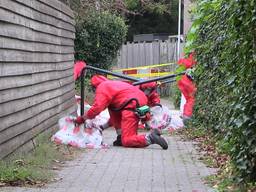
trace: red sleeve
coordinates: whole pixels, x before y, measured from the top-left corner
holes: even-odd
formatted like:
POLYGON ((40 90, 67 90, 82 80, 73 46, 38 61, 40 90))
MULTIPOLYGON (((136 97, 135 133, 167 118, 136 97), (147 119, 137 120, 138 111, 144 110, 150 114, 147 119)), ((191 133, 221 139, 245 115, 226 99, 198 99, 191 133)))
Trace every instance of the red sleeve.
POLYGON ((87 119, 92 119, 94 118, 100 113, 107 108, 110 103, 112 99, 108 95, 103 92, 105 92, 104 90, 106 89, 101 89, 97 88, 96 90, 94 102, 91 108, 87 111, 86 116, 87 119))
POLYGON ((150 96, 148 100, 149 104, 150 107, 155 105, 156 104, 160 104, 160 96, 159 95, 155 90, 150 96))

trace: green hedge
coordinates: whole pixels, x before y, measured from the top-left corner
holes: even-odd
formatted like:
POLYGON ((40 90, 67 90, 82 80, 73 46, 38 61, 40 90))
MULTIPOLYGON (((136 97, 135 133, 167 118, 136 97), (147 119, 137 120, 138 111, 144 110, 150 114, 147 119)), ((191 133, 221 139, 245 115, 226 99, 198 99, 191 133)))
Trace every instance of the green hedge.
POLYGON ((193 120, 193 125, 203 127, 214 132, 216 135, 221 136, 230 147, 229 151, 235 170, 238 179, 245 182, 256 180, 256 0, 198 0, 196 2, 195 19, 188 37, 185 52, 195 51, 196 55, 197 64, 195 72, 196 82, 198 88, 193 120))
POLYGON ((88 13, 88 15, 81 21, 77 21, 76 26, 75 52, 75 59, 80 60, 84 60, 88 63, 95 66, 100 68, 107 69, 113 64, 113 61, 116 57, 118 51, 120 47, 124 41, 127 33, 127 27, 124 21, 121 17, 114 15, 108 12, 101 12, 93 11, 88 13))

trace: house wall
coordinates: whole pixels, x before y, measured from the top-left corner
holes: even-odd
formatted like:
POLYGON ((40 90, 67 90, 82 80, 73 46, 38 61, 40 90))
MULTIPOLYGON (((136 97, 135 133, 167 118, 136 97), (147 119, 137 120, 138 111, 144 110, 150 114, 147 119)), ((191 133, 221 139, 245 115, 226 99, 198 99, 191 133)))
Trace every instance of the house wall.
POLYGON ((75 33, 73 12, 64 4, 56 0, 5 0, 0 2, 0 159, 20 150, 25 151, 31 149, 34 145, 34 139, 38 134, 47 130, 51 131, 57 128, 57 121, 61 116, 74 111, 75 95, 73 76, 74 50, 74 43, 75 33))

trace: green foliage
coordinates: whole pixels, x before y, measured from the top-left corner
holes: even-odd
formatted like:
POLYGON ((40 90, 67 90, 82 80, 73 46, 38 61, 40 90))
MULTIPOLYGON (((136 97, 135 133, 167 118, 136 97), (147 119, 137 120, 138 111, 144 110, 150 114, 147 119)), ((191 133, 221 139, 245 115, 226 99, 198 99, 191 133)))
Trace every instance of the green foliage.
POLYGON ((194 126, 202 126, 213 131, 216 135, 222 135, 231 150, 229 152, 237 174, 237 178, 239 182, 256 181, 256 117, 255 113, 256 109, 256 26, 256 0, 239 0, 235 1, 217 0, 198 0, 195 12, 195 20, 187 39, 185 52, 196 51, 196 56, 197 64, 195 72, 196 82, 198 89, 193 122, 194 126))
POLYGON ((126 17, 127 23, 129 26, 127 38, 128 41, 133 41, 133 35, 139 34, 158 33, 166 33, 172 35, 176 35, 178 30, 177 28, 178 14, 178 0, 174 0, 170 1, 166 0, 155 1, 155 0, 146 1, 142 4, 140 0, 126 0, 127 8, 132 11, 139 12, 135 15, 127 15, 126 17))
POLYGON ((174 107, 177 109, 179 109, 180 105, 181 97, 181 93, 176 84, 174 85, 172 85, 171 88, 171 96, 170 96, 173 103, 174 103, 174 107))
POLYGON ((156 14, 163 14, 169 12, 169 7, 170 1, 162 0, 158 1, 150 0, 146 2, 146 1, 143 2, 139 0, 124 0, 124 2, 126 6, 127 9, 130 10, 135 11, 142 14, 144 12, 148 12, 156 14))
POLYGON ((76 28, 75 51, 75 59, 80 60, 84 60, 88 63, 97 67, 107 69, 112 65, 113 58, 114 60, 117 54, 117 53, 125 38, 127 31, 127 26, 122 18, 112 14, 108 12, 97 12, 91 11, 87 17, 81 22, 77 22, 76 28))
POLYGON ((58 159, 63 160, 64 158, 62 152, 58 151, 53 143, 49 139, 49 134, 40 134, 36 139, 38 146, 34 150, 34 151, 28 154, 12 157, 5 161, 1 160, 0 163, 0 182, 17 185, 21 185, 25 183, 35 184, 36 183, 50 181, 52 178, 53 174, 50 169, 52 167, 53 161, 56 161, 58 159))
POLYGON ((140 7, 140 2, 137 0, 125 0, 124 2, 126 6, 127 9, 133 11, 138 11, 140 7))
POLYGON ((74 12, 76 21, 79 22, 82 20, 86 20, 90 19, 91 12, 99 11, 100 12, 107 11, 113 14, 117 14, 124 19, 129 27, 128 36, 128 41, 133 41, 133 34, 150 33, 167 33, 173 35, 177 34, 178 8, 178 0, 148 0, 144 1, 140 0, 104 0, 98 1, 84 0, 61 0, 64 1, 68 1, 67 5, 68 4, 74 12))

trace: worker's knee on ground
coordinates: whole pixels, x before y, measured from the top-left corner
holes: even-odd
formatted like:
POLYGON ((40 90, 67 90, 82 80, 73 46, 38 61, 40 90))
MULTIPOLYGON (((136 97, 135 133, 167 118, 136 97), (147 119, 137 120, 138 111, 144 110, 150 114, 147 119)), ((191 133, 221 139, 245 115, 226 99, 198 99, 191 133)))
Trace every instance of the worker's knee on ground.
POLYGON ((130 139, 126 137, 122 137, 122 145, 125 147, 129 147, 133 145, 130 139))

